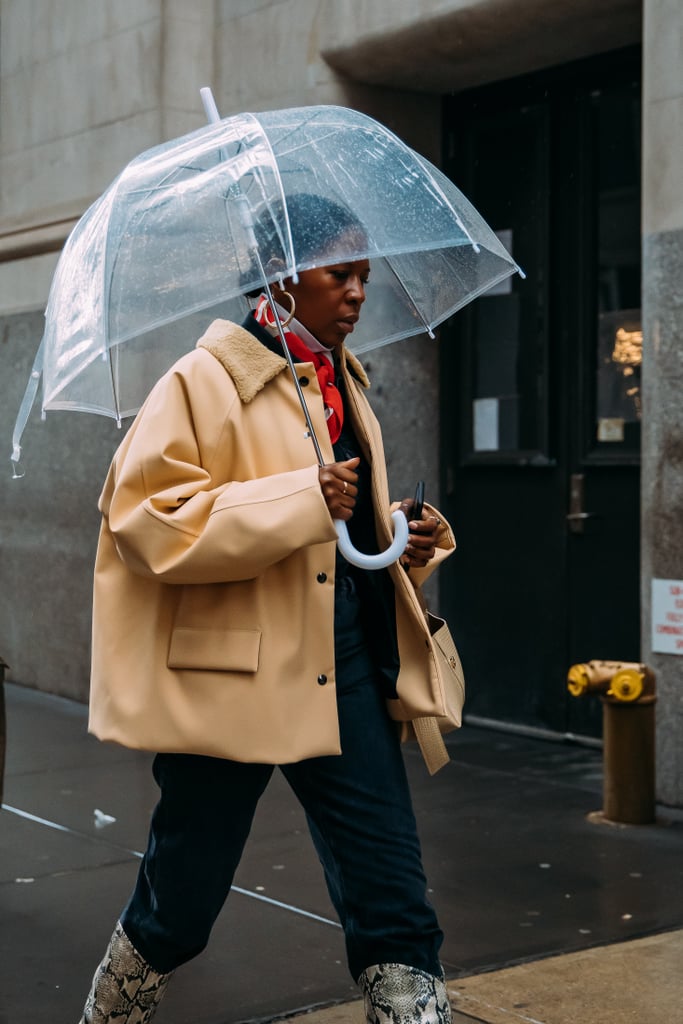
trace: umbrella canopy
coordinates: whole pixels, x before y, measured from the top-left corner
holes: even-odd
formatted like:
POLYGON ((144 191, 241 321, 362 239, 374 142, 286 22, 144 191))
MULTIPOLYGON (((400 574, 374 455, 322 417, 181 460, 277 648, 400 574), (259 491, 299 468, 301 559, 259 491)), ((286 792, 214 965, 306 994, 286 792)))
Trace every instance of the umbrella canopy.
POLYGON ((300 194, 320 196, 350 210, 363 231, 349 232, 334 252, 335 261, 369 258, 372 268, 372 289, 348 346, 358 353, 435 327, 455 311, 519 268, 487 225, 458 189, 438 170, 378 122, 353 110, 330 105, 231 116, 148 151, 134 159, 77 223, 60 256, 48 300, 45 333, 14 434, 14 458, 18 458, 21 433, 42 371, 42 408, 83 410, 120 418, 135 414, 154 383, 193 343, 211 315, 241 319, 248 308, 243 296, 265 284, 325 263, 325 241, 332 234, 323 217, 307 227, 311 237, 302 252, 295 251, 287 203, 300 194))

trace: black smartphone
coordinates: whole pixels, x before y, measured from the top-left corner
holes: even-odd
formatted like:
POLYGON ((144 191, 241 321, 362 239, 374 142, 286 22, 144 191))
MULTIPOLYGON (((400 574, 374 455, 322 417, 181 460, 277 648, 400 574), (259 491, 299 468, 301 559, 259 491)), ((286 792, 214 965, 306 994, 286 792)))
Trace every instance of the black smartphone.
POLYGON ((419 480, 417 484, 410 518, 418 521, 421 520, 423 509, 424 500, 425 484, 423 480, 419 480))
MULTIPOLYGON (((415 493, 410 512, 409 521, 420 521, 422 516, 424 500, 425 485, 423 480, 419 480, 416 487, 415 493)), ((403 564, 403 567, 406 572, 410 572, 410 566, 407 564, 403 564)))

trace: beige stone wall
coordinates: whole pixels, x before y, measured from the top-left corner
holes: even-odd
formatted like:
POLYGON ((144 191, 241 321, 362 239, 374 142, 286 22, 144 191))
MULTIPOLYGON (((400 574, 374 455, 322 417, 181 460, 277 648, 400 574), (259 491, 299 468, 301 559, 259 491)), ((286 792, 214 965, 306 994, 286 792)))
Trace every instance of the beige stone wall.
MULTIPOLYGON (((159 0, 129 0, 114 4, 101 0, 78 4, 39 0, 2 0, 0 11, 0 94, 3 112, 0 135, 0 247, 17 244, 16 231, 30 232, 78 216, 90 200, 101 192, 118 168, 139 150, 158 138, 158 87, 161 29, 159 0)), ((41 237, 33 236, 34 249, 42 245, 41 237)))
POLYGON ((378 88, 342 80, 321 55, 322 40, 335 39, 338 5, 314 0, 282 0, 272 3, 165 0, 0 0, 0 95, 2 99, 0 143, 0 262, 60 248, 75 220, 132 156, 156 143, 199 127, 204 119, 199 97, 201 85, 213 86, 222 113, 318 103, 338 103, 355 106, 386 122, 425 154, 438 159, 439 135, 439 98, 410 89, 378 88))
POLYGON ((360 2, 356 0, 329 0, 321 50, 332 66, 355 81, 439 93, 492 82, 638 42, 641 37, 641 0, 555 0, 551 3, 546 0, 395 0, 391 3, 360 2))
POLYGON ((214 76, 215 29, 213 0, 116 0, 0 0, 0 92, 3 113, 0 130, 0 261, 60 248, 73 223, 132 157, 150 146, 198 127, 203 121, 198 89, 214 76))
POLYGON ((417 90, 414 82, 398 89, 394 83, 380 88, 339 76, 322 54, 338 37, 350 15, 355 31, 362 32, 364 24, 377 18, 383 4, 356 4, 354 11, 345 10, 346 5, 325 0, 283 0, 265 5, 257 0, 221 0, 217 20, 215 90, 222 114, 246 109, 261 110, 315 104, 337 104, 355 107, 382 121, 430 158, 438 160, 440 141, 440 100, 438 94, 426 95, 417 90))
POLYGON ((683 580, 683 171, 683 8, 678 0, 644 0, 643 187, 643 312, 644 334, 643 359, 642 528, 642 657, 654 666, 657 677, 657 790, 660 801, 683 807, 683 656, 651 652, 651 578, 683 580))
POLYGON ((204 123, 198 92, 204 83, 213 86, 222 113, 325 102, 351 105, 381 119, 428 157, 439 161, 441 93, 636 41, 640 30, 640 0, 570 0, 550 5, 543 0, 397 0, 391 3, 356 0, 111 0, 0 0, 0 182, 0 260, 58 249, 74 221, 133 155, 160 141, 186 132, 204 123))
POLYGON ((644 0, 643 121, 643 235, 683 229, 683 7, 679 0, 644 0))

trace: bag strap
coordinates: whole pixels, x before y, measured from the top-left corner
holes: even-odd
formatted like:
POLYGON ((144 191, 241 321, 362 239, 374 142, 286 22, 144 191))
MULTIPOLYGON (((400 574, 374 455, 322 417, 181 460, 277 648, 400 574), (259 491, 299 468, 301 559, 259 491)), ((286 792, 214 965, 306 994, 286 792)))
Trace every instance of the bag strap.
POLYGON ((430 775, 434 775, 437 771, 450 761, 449 755, 435 717, 420 717, 411 721, 421 752, 430 775))

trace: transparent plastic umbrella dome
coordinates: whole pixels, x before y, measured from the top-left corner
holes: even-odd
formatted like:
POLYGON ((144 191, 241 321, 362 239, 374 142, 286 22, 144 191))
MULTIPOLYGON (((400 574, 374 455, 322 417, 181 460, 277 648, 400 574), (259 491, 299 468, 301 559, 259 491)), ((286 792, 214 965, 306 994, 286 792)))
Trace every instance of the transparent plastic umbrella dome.
MULTIPOLYGON (((288 199, 301 193, 325 197, 352 212, 363 232, 349 233, 334 249, 335 260, 369 258, 373 282, 360 320, 346 344, 358 353, 434 328, 453 312, 519 268, 471 204, 441 172, 382 125, 357 111, 336 106, 316 106, 229 117, 145 152, 132 161, 75 226, 60 257, 49 296, 44 337, 32 376, 33 386, 43 371, 42 410, 69 409, 100 413, 118 419, 136 413, 154 383, 179 356, 192 348, 210 313, 241 320, 248 307, 243 295, 261 286, 263 269, 269 282, 329 261, 330 226, 323 221, 307 226, 306 251, 297 251, 296 233, 288 217, 288 199), (257 226, 260 265, 252 258, 257 226)), ((14 441, 15 457, 23 428, 20 415, 14 441)))
MULTIPOLYGON (((269 285, 312 267, 369 258, 376 301, 365 304, 360 325, 348 341, 359 353, 435 327, 453 312, 519 268, 481 217, 448 179, 378 122, 347 108, 319 106, 220 118, 209 90, 201 90, 210 126, 149 150, 133 160, 77 224, 61 253, 48 300, 45 331, 16 421, 12 457, 16 469, 21 453, 21 437, 43 375, 42 410, 69 409, 105 414, 119 421, 138 411, 155 382, 187 350, 215 316, 241 320, 246 311, 245 296, 265 288, 279 324, 269 285), (303 198, 317 200, 315 216, 294 216, 303 198), (344 211, 345 231, 331 210, 344 211)), ((382 555, 365 555, 352 548, 345 523, 335 520, 341 549, 349 560, 368 569, 394 562, 407 543, 407 525, 402 513, 393 513, 394 541, 382 555)), ((320 465, 323 458, 286 344, 285 352, 320 465)))

